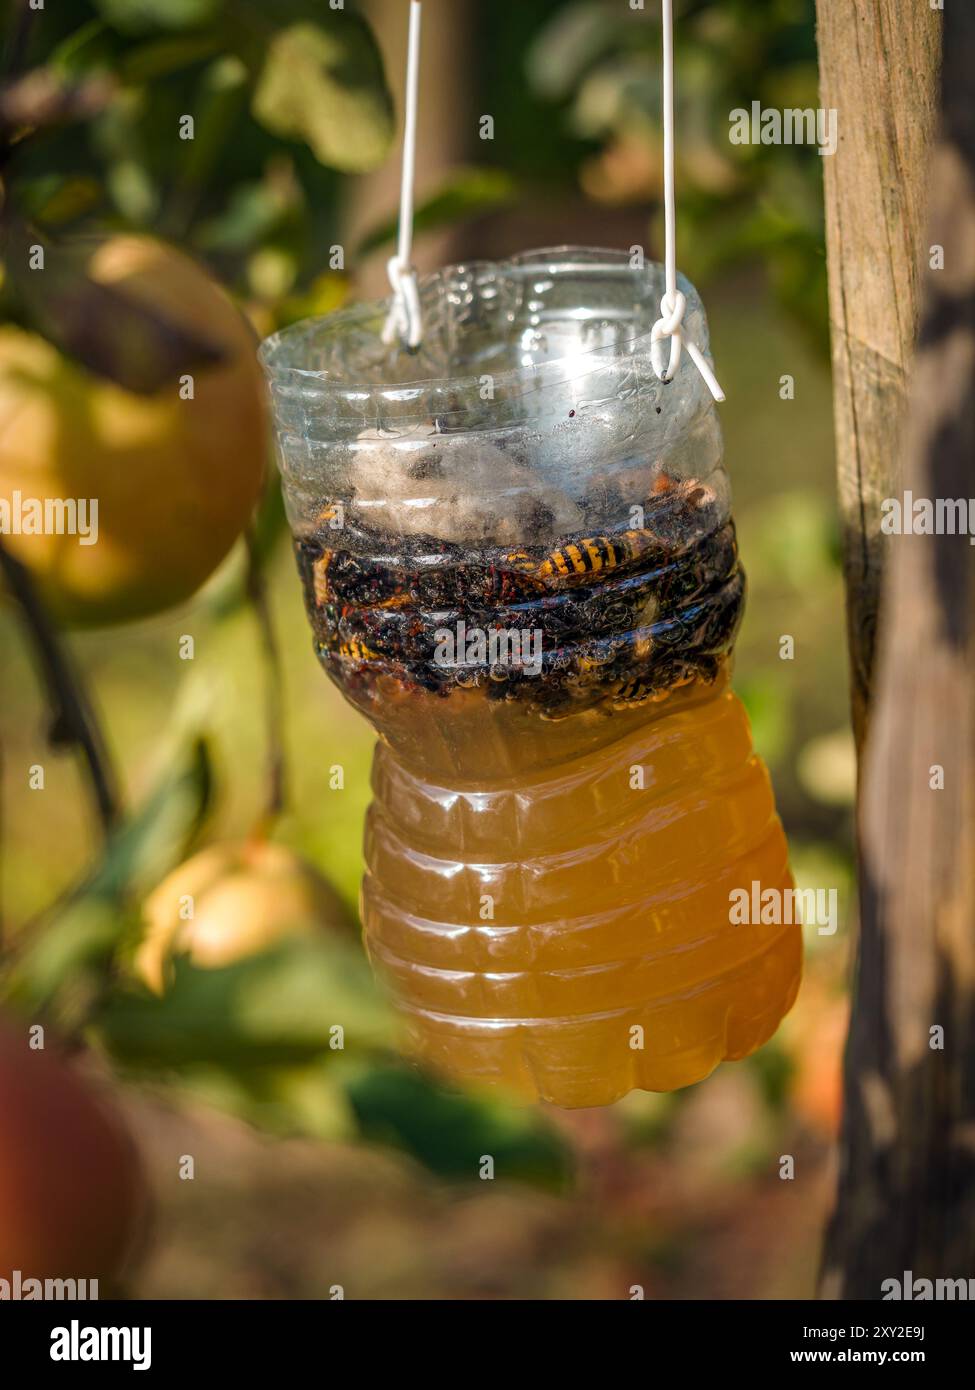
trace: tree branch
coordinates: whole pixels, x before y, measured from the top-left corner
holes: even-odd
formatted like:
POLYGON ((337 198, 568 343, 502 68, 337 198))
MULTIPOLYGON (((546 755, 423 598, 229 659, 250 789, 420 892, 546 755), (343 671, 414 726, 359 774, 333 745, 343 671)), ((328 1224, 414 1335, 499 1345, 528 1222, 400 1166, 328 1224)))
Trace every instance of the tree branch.
POLYGON ((78 748, 86 763, 96 809, 104 832, 108 835, 120 816, 120 799, 117 780, 103 736, 80 677, 38 594, 29 572, 0 542, 0 572, 19 607, 47 693, 52 719, 49 737, 53 746, 73 745, 78 748))

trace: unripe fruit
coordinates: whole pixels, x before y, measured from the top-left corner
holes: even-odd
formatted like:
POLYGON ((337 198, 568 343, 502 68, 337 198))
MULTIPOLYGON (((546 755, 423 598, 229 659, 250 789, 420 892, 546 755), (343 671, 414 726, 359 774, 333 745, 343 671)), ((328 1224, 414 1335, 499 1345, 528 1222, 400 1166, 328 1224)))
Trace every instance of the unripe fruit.
POLYGON ((37 1051, 28 1046, 27 1029, 2 1019, 0 1033, 0 1278, 9 1282, 18 1269, 25 1279, 96 1279, 108 1283, 121 1273, 144 1233, 148 1194, 136 1148, 113 1107, 62 1058, 48 1047, 37 1051))
POLYGON ((144 903, 147 932, 136 956, 136 971, 153 990, 162 993, 172 956, 185 953, 199 967, 219 967, 269 948, 285 937, 331 929, 351 931, 350 915, 332 886, 310 865, 285 846, 264 841, 211 845, 174 870, 144 903))
POLYGON ((15 506, 15 493, 23 499, 98 499, 97 542, 83 545, 73 534, 8 534, 3 542, 32 572, 52 608, 67 622, 96 625, 149 615, 187 599, 217 567, 242 531, 261 493, 267 442, 264 401, 252 330, 228 297, 202 267, 181 252, 149 237, 120 235, 98 244, 86 268, 91 278, 122 293, 222 350, 224 359, 212 366, 189 364, 162 388, 147 396, 129 392, 69 360, 43 338, 13 326, 0 328, 0 505, 15 506), (192 399, 182 398, 180 376, 192 375, 192 399))

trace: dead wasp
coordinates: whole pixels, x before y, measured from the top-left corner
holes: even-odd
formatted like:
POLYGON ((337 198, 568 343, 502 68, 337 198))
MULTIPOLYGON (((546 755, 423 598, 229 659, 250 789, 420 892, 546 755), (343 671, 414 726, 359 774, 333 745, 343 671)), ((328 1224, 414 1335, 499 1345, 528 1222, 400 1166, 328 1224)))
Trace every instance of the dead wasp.
POLYGON ((338 655, 347 659, 358 661, 365 661, 377 659, 379 654, 360 640, 354 639, 339 644, 338 655))
POLYGON ((612 700, 614 708, 632 708, 651 701, 658 702, 664 699, 670 691, 668 687, 662 688, 657 684, 638 678, 633 678, 625 682, 613 695, 612 700))
POLYGON ((505 559, 515 568, 527 569, 530 576, 545 585, 559 581, 616 569, 639 560, 660 546, 659 538, 646 528, 584 538, 566 543, 553 551, 540 563, 532 562, 525 552, 511 552, 505 559))
POLYGON ((314 595, 316 606, 321 607, 329 603, 333 597, 328 580, 328 571, 334 557, 334 551, 325 550, 313 563, 312 568, 314 595))

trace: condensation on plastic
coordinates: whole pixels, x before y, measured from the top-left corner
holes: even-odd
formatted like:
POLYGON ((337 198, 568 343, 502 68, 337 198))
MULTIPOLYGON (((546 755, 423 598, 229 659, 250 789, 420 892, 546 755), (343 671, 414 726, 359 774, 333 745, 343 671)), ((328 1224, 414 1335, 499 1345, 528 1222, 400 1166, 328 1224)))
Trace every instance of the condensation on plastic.
MULTIPOLYGON (((368 950, 403 1014, 411 1049, 451 1075, 514 1087, 567 1106, 607 1103, 635 1086, 665 1090, 699 1079, 724 1057, 744 1056, 772 1034, 799 985, 799 928, 729 923, 731 887, 789 888, 785 843, 764 766, 753 755, 745 712, 728 688, 727 667, 744 596, 716 411, 701 377, 688 362, 666 386, 653 375, 648 341, 664 284, 660 266, 635 267, 620 253, 565 248, 443 270, 421 283, 425 340, 415 355, 380 343, 386 304, 363 305, 277 333, 261 350, 272 393, 285 495, 317 649, 327 671, 379 731, 362 911, 368 950), (461 623, 466 631, 521 630, 542 636, 538 671, 474 660, 460 668, 444 662, 438 642, 461 623)), ((682 279, 688 329, 706 352, 708 326, 696 291, 682 279)))

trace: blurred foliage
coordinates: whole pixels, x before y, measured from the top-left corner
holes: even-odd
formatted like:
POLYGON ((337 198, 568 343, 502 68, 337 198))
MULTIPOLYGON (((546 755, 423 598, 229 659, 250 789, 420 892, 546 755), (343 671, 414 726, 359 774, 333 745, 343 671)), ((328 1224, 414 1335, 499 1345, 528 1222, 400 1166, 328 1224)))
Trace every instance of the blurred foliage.
POLYGON ((397 1144, 440 1173, 453 1177, 474 1177, 484 1156, 493 1158, 496 1178, 531 1181, 543 1186, 562 1187, 569 1174, 568 1152, 563 1138, 532 1109, 520 1108, 479 1095, 433 1087, 423 1075, 400 1065, 363 1069, 346 1082, 347 1097, 365 1138, 397 1144))
POLYGON ((322 164, 349 172, 360 172, 383 162, 394 132, 389 98, 383 82, 382 67, 368 28, 347 15, 344 22, 324 30, 311 23, 294 24, 271 35, 255 35, 252 69, 257 75, 251 103, 252 114, 263 127, 276 135, 305 140, 322 164))
MULTIPOLYGON (((779 299, 825 354, 828 350, 822 198, 822 160, 815 146, 736 145, 729 142, 730 113, 758 101, 763 108, 815 108, 819 103, 813 7, 802 0, 723 0, 719 3, 686 0, 676 5, 675 93, 680 264, 693 278, 703 280, 741 260, 762 260, 779 299)), ((527 77, 538 96, 560 107, 566 128, 596 150, 580 160, 578 178, 587 196, 608 204, 659 202, 663 173, 659 18, 651 5, 640 11, 604 0, 579 0, 556 8, 535 35, 527 56, 527 77)), ((662 219, 658 209, 655 241, 662 247, 662 219)))
MULTIPOLYGON (((306 0, 279 0, 272 8, 244 0, 80 0, 39 11, 8 3, 0 97, 0 150, 3 160, 3 315, 40 331, 92 370, 131 390, 153 391, 180 369, 216 360, 211 345, 86 275, 92 233, 130 227, 167 237, 206 257, 263 329, 340 306, 346 291, 343 256, 336 258, 342 173, 365 171, 386 159, 395 132, 392 106, 375 40, 362 18, 306 0), (32 273, 41 247, 44 275, 32 273)), ((180 1086, 277 1132, 376 1140, 401 1146, 441 1172, 474 1177, 481 1152, 495 1153, 506 1175, 551 1184, 566 1172, 565 1144, 540 1118, 497 1101, 459 1096, 395 1061, 392 1019, 360 949, 332 933, 295 938, 222 969, 200 969, 177 957, 172 985, 160 999, 138 985, 130 969, 145 895, 195 848, 211 803, 213 771, 205 744, 197 742, 176 758, 75 886, 20 930, 0 975, 0 998, 72 1036, 84 1032, 132 1074, 180 1086)), ((269 561, 285 526, 280 491, 274 483, 252 527, 250 579, 236 556, 204 596, 204 611, 218 624, 232 623, 245 596, 263 608, 255 577, 269 561)), ((460 169, 416 211, 419 229, 441 226, 511 202, 515 185, 499 171, 460 169)), ((189 698, 169 722, 177 730, 187 723, 187 705, 211 700, 204 681, 188 681, 189 698)), ((364 239, 360 255, 393 239, 396 222, 385 219, 364 239)))
POLYGON ((138 909, 142 896, 190 850, 202 828, 210 802, 212 775, 206 743, 199 741, 170 763, 147 800, 114 833, 91 872, 36 921, 23 928, 0 976, 0 997, 27 1013, 44 1012, 64 1033, 75 1030, 89 1013, 112 976, 124 942, 138 932, 138 909))
MULTIPOLYGON (((414 211, 413 232, 420 234, 447 226, 454 226, 470 218, 508 207, 515 202, 519 191, 516 181, 505 171, 484 167, 456 170, 432 196, 418 203, 414 211)), ((357 249, 357 256, 364 256, 394 241, 397 233, 397 217, 393 216, 377 226, 361 239, 357 249)))
POLYGON ((329 258, 339 227, 341 172, 361 172, 381 164, 391 150, 396 124, 378 48, 366 21, 345 9, 324 11, 314 0, 280 0, 268 7, 246 0, 83 0, 34 12, 18 0, 7 0, 5 43, 6 80, 0 84, 0 144, 4 168, 3 228, 5 275, 2 314, 36 327, 92 367, 134 389, 151 389, 182 343, 171 343, 172 326, 141 310, 140 336, 153 369, 127 375, 90 329, 94 321, 114 329, 120 313, 140 312, 92 287, 62 253, 64 239, 80 232, 123 228, 152 231, 209 258, 225 283, 260 302, 292 297, 323 301, 322 277, 338 279, 335 303, 344 291, 344 278, 329 258), (45 276, 31 276, 25 247, 46 244, 45 276))
POLYGON ((198 742, 173 761, 148 798, 111 839, 91 875, 22 932, 0 971, 0 1000, 31 1018, 43 1017, 64 1036, 82 1031, 131 1076, 188 1091, 274 1133, 329 1139, 358 1139, 400 1147, 443 1176, 475 1178, 482 1154, 491 1154, 502 1178, 558 1187, 566 1180, 570 1161, 564 1139, 535 1112, 502 1100, 450 1091, 396 1059, 393 1019, 359 946, 335 932, 295 937, 224 968, 199 969, 177 955, 173 982, 161 998, 148 992, 129 973, 132 950, 141 933, 139 906, 147 891, 187 855, 199 838, 209 808, 212 772, 205 744, 198 742))
POLYGON ((296 938, 222 968, 196 968, 181 956, 175 960, 175 978, 161 998, 138 989, 115 991, 97 1017, 97 1031, 113 1053, 124 1061, 162 1069, 202 1063, 219 1063, 229 1068, 306 1063, 329 1052, 333 1028, 339 1026, 348 1045, 356 1050, 390 1043, 391 1021, 374 986, 362 951, 333 934, 296 938))

